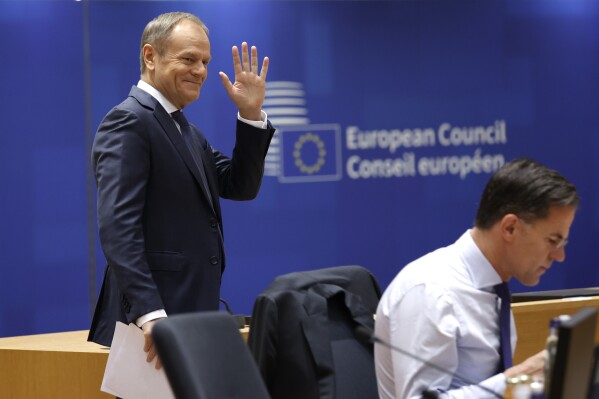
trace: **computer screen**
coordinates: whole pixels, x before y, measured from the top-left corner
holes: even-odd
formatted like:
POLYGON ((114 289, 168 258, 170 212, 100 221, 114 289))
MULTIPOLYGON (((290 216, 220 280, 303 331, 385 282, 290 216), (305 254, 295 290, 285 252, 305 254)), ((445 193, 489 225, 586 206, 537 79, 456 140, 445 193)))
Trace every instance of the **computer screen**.
POLYGON ((597 319, 597 310, 593 308, 583 308, 568 320, 560 324, 555 360, 547 399, 588 399, 589 388, 590 384, 594 358, 595 334, 597 319))
POLYGON ((599 345, 596 345, 594 351, 593 370, 591 376, 590 386, 589 388, 588 399, 599 399, 599 345))

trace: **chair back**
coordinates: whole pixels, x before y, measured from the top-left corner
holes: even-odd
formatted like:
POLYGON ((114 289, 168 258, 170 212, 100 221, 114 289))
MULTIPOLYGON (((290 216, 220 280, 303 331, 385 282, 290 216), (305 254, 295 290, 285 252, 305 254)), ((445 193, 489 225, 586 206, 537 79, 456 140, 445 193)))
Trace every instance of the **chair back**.
POLYGON ((255 362, 231 315, 225 312, 211 311, 204 312, 174 315, 157 322, 152 330, 153 339, 168 380, 177 399, 269 399, 268 394, 255 362))

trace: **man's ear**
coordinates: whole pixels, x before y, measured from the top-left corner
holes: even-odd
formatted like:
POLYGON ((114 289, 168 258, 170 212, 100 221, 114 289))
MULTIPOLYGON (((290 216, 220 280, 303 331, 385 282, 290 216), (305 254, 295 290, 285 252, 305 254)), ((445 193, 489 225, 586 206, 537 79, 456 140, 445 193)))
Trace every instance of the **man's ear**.
POLYGON ((154 70, 155 66, 155 60, 157 56, 157 53, 155 49, 149 44, 145 44, 142 49, 143 53, 143 59, 147 70, 154 70))
POLYGON ((500 220, 500 229, 502 237, 505 241, 509 242, 513 241, 519 227, 520 218, 514 214, 507 214, 500 220))

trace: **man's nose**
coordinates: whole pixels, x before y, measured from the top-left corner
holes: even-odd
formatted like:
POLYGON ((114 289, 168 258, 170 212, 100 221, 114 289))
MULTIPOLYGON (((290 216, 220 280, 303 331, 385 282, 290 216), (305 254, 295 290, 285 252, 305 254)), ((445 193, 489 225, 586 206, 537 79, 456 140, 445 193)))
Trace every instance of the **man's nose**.
POLYGON ((565 246, 563 246, 558 249, 554 250, 551 252, 550 253, 550 258, 558 262, 562 262, 564 261, 566 256, 565 253, 565 246))
POLYGON ((195 75, 202 75, 206 73, 207 69, 203 62, 198 62, 193 65, 192 72, 195 75))

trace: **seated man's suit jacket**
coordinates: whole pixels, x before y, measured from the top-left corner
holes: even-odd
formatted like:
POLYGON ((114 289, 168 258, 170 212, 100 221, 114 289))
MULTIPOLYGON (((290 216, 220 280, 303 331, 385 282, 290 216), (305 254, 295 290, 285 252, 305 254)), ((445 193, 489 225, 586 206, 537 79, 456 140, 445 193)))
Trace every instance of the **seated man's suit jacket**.
POLYGON ((273 283, 258 296, 254 305, 248 342, 270 394, 273 399, 314 399, 318 398, 337 399, 367 399, 378 397, 372 345, 360 342, 354 335, 355 328, 360 325, 372 330, 374 326, 373 316, 381 295, 380 287, 370 272, 359 266, 341 266, 330 268, 289 274, 276 278, 273 283))
POLYGON ((88 340, 110 346, 116 321, 131 323, 144 314, 160 309, 170 314, 218 309, 222 274, 225 268, 221 212, 219 197, 237 200, 248 200, 257 196, 263 175, 264 161, 274 130, 269 123, 267 129, 259 129, 237 120, 236 145, 230 158, 213 149, 199 130, 192 126, 201 146, 201 155, 211 199, 207 195, 199 171, 174 121, 156 99, 134 85, 127 99, 108 113, 97 131, 92 152, 92 161, 98 187, 98 218, 100 241, 107 260, 107 265, 88 340))

